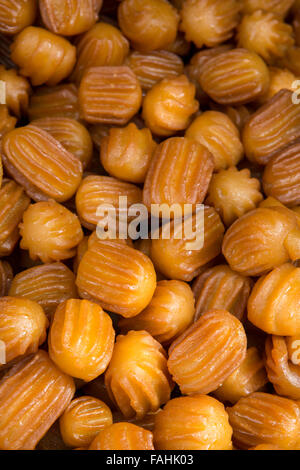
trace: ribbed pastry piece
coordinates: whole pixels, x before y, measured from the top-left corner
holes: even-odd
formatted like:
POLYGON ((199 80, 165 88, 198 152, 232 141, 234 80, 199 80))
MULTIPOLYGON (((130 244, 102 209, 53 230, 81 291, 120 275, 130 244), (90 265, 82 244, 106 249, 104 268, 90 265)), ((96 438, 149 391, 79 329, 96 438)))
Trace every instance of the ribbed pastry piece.
POLYGON ((37 303, 27 299, 23 299, 15 297, 0 297, 0 339, 5 343, 6 363, 8 363, 19 356, 26 354, 27 355, 36 352, 38 348, 46 339, 46 330, 48 323, 46 316, 42 308, 37 303))
POLYGON ((270 100, 253 114, 244 127, 242 136, 245 152, 248 159, 257 163, 266 165, 276 153, 282 150, 300 137, 300 107, 293 103, 293 92, 285 89, 280 91, 270 100))
POLYGON ((47 132, 60 142, 66 150, 74 155, 82 164, 83 170, 87 167, 92 157, 93 149, 92 140, 86 128, 75 119, 64 117, 45 117, 47 118, 42 118, 32 121, 33 125, 47 132))
POLYGON ((6 102, 7 107, 13 114, 19 118, 21 117, 21 115, 27 114, 29 101, 29 95, 31 91, 31 88, 27 79, 19 75, 18 74, 15 69, 6 69, 2 64, 0 67, 0 80, 5 82, 6 102))
POLYGON ((299 140, 282 150, 277 152, 268 163, 264 170, 263 179, 263 185, 266 195, 271 196, 279 200, 283 204, 289 206, 295 206, 300 204, 300 173, 299 169, 300 163, 300 140, 299 140))
POLYGON ((246 354, 247 340, 244 329, 240 321, 228 312, 224 310, 210 310, 201 316, 198 321, 191 326, 178 338, 173 342, 169 350, 168 368, 174 380, 179 386, 182 394, 189 395, 196 393, 202 393, 207 394, 217 389, 240 365, 245 358, 246 354))
POLYGON ((195 321, 208 310, 217 309, 227 310, 242 322, 247 305, 247 301, 251 291, 252 283, 250 279, 231 270, 229 266, 225 265, 218 265, 205 270, 194 280, 193 289, 196 305, 195 321))
POLYGON ((216 111, 205 111, 193 121, 186 131, 186 137, 197 141, 208 149, 211 154, 212 154, 214 162, 214 169, 217 171, 224 169, 237 164, 242 159, 243 153, 243 147, 240 138, 239 131, 230 118, 224 113, 216 111))
POLYGON ((107 136, 102 137, 100 141, 100 159, 103 166, 110 175, 125 181, 136 183, 143 183, 145 179, 152 158, 157 145, 153 138, 150 130, 146 128, 139 129, 133 122, 124 128, 111 128, 107 136))
POLYGON ((215 397, 224 402, 231 402, 232 404, 236 403, 239 399, 252 393, 260 390, 268 383, 268 379, 262 356, 256 347, 252 347, 247 350, 245 359, 240 365, 223 383, 214 393, 215 397))
POLYGON ((296 76, 289 70, 287 68, 269 67, 270 79, 270 85, 268 90, 265 95, 260 98, 259 101, 260 104, 264 104, 268 101, 274 96, 282 89, 287 89, 295 92, 294 83, 296 80, 296 76))
POLYGON ((216 102, 225 105, 241 105, 256 100, 266 92, 269 86, 270 79, 268 69, 265 63, 257 54, 241 48, 225 52, 207 61, 200 72, 199 78, 200 84, 204 91, 216 102))
POLYGON ((59 304, 70 298, 77 298, 77 290, 75 284, 75 277, 72 271, 62 263, 58 262, 33 267, 16 274, 11 283, 9 291, 9 296, 19 297, 23 297, 34 301, 40 304, 48 316, 52 315, 59 304))
POLYGON ((300 400, 300 364, 294 364, 289 358, 287 339, 281 336, 274 336, 268 336, 266 343, 266 367, 269 380, 273 385, 277 394, 296 400, 300 400))
POLYGON ((108 365, 112 355, 115 335, 109 315, 104 312, 100 306, 87 300, 69 299, 59 305, 56 311, 52 322, 48 339, 49 345, 49 355, 59 368, 70 375, 86 381, 92 380, 104 372, 108 365))
POLYGON ((11 254, 19 238, 19 230, 18 226, 22 219, 24 211, 26 210, 30 203, 30 199, 25 193, 22 187, 12 180, 4 179, 2 186, 0 189, 0 256, 7 256, 11 254))
POLYGON ((294 261, 298 259, 300 255, 300 229, 297 217, 293 212, 284 207, 269 207, 255 209, 247 213, 234 222, 229 228, 225 234, 222 249, 223 254, 232 269, 244 275, 251 276, 258 276, 264 274, 274 268, 290 260, 294 261))
POLYGON ((105 375, 105 383, 109 394, 111 398, 116 404, 126 418, 135 417, 139 419, 143 418, 148 412, 154 412, 158 410, 162 404, 166 403, 170 398, 172 383, 168 372, 166 354, 162 347, 150 334, 145 331, 131 331, 124 336, 118 335, 111 361, 105 375))
POLYGON ((106 427, 112 425, 112 413, 106 404, 96 398, 89 396, 81 396, 73 400, 60 418, 59 422, 61 435, 65 444, 70 447, 76 447, 81 446, 88 447, 100 431, 106 427))
POLYGON ((142 202, 142 192, 139 187, 129 183, 121 181, 113 177, 96 175, 89 175, 83 179, 76 194, 76 204, 77 212, 82 223, 88 229, 93 230, 104 216, 97 212, 99 206, 110 204, 115 207, 117 217, 119 217, 119 197, 127 197, 127 207, 129 207, 133 204, 138 204, 142 202))
POLYGON ((196 89, 194 84, 190 82, 184 74, 174 78, 165 78, 153 86, 147 93, 144 99, 142 115, 147 127, 155 134, 162 136, 169 136, 187 128, 191 120, 193 114, 197 112, 199 108, 199 103, 195 98, 196 89))
POLYGON ((16 36, 11 47, 11 59, 19 66, 21 75, 31 78, 32 85, 36 86, 46 84, 50 86, 54 86, 67 77, 71 72, 74 66, 76 59, 76 49, 69 41, 42 28, 29 26, 16 36))
POLYGON ((169 401, 162 411, 157 414, 155 421, 154 436, 155 448, 159 450, 232 450, 232 429, 228 421, 228 416, 222 403, 209 396, 196 394, 190 397, 183 397, 175 398, 169 401))
POLYGON ((2 139, 3 136, 7 133, 15 128, 15 125, 18 119, 14 117, 9 114, 8 107, 5 105, 0 104, 0 138, 2 139))
POLYGON ((40 258, 42 262, 46 263, 71 258, 76 254, 76 248, 84 236, 77 216, 62 205, 57 203, 53 199, 46 202, 41 202, 30 205, 24 214, 22 224, 20 224, 20 233, 22 237, 20 244, 21 249, 28 250, 32 260, 36 260, 40 258))
MULTIPOLYGON (((89 236, 84 236, 84 237, 77 247, 77 251, 76 256, 73 261, 73 270, 75 274, 77 273, 79 264, 83 257, 83 256, 91 245, 93 243, 99 239, 98 235, 96 230, 89 236)), ((125 240, 117 238, 113 241, 123 244, 127 244, 129 246, 133 247, 133 244, 131 239, 129 238, 125 240)))
POLYGON ((121 315, 126 318, 134 316, 140 313, 149 303, 154 293, 156 286, 156 275, 151 261, 146 255, 135 249, 113 240, 98 240, 90 246, 84 255, 79 265, 76 281, 80 296, 85 298, 89 298, 98 302, 105 309, 121 315))
POLYGON ((46 28, 55 33, 64 36, 70 36, 80 34, 91 28, 97 20, 99 11, 102 5, 102 1, 92 0, 40 0, 39 5, 41 16, 46 28))
POLYGON ((238 27, 237 40, 238 38, 238 47, 242 47, 256 53, 262 57, 268 64, 272 64, 285 55, 289 48, 294 45, 293 29, 292 26, 286 23, 275 14, 261 10, 257 10, 250 15, 245 15, 238 27))
POLYGON ((120 5, 118 9, 118 20, 119 26, 123 33, 130 41, 134 49, 144 52, 163 49, 174 42, 176 38, 179 19, 178 11, 168 1, 162 0, 125 0, 120 5))
POLYGON ((92 67, 87 70, 82 79, 79 89, 79 104, 81 117, 86 121, 90 123, 100 123, 112 125, 124 125, 137 113, 140 107, 142 99, 142 93, 140 85, 137 78, 130 68, 126 66, 105 66, 101 67, 92 67))
POLYGON ((11 265, 6 261, 0 261, 0 297, 2 297, 8 295, 8 293, 13 277, 13 273, 11 265))
POLYGON ((203 247, 197 247, 198 243, 195 238, 189 239, 182 237, 182 239, 176 239, 180 234, 180 225, 178 225, 178 220, 170 223, 170 236, 168 240, 161 237, 157 239, 152 239, 151 250, 151 258, 155 266, 166 278, 190 281, 200 273, 203 266, 220 254, 224 231, 224 227, 218 214, 212 207, 205 206, 203 219, 196 215, 193 215, 191 223, 193 231, 201 234, 203 230, 204 242, 203 247), (191 250, 191 243, 193 248, 191 250))
POLYGON ((80 161, 47 132, 33 125, 24 126, 13 130, 4 136, 2 143, 2 158, 7 171, 11 174, 16 181, 24 187, 28 195, 37 201, 46 200, 52 198, 60 202, 70 199, 75 192, 80 183, 82 175, 82 165, 80 161))
POLYGON ((235 27, 239 24, 240 2, 236 0, 225 0, 221 2, 218 0, 186 0, 183 4, 181 12, 181 20, 180 28, 185 34, 186 40, 194 42, 199 49, 204 46, 213 47, 225 42, 233 36, 235 27))
POLYGON ((30 120, 52 117, 67 117, 75 119, 79 119, 78 98, 78 91, 76 87, 73 83, 68 83, 66 84, 58 85, 54 87, 38 87, 31 98, 28 111, 30 120))
POLYGON ((190 212, 196 212, 196 204, 201 204, 205 197, 211 178, 214 166, 213 158, 211 154, 205 147, 194 140, 183 137, 174 137, 166 140, 159 145, 150 163, 149 169, 147 173, 143 191, 143 201, 149 211, 152 204, 179 204, 184 211, 184 204, 192 204, 190 212))
POLYGON ((0 5, 0 32, 8 35, 12 35, 16 34, 26 27, 30 25, 34 22, 36 16, 37 10, 37 0, 1 0, 0 5))
POLYGON ((129 51, 129 44, 127 40, 123 35, 120 30, 110 24, 101 22, 99 22, 81 37, 77 45, 77 62, 70 78, 79 84, 84 73, 89 67, 102 66, 115 66, 122 65, 129 51))
POLYGON ((171 52, 164 50, 154 51, 146 53, 135 51, 132 52, 126 60, 126 64, 131 68, 137 77, 143 90, 147 91, 164 78, 173 78, 183 73, 183 61, 179 56, 171 52))
POLYGON ((239 171, 236 167, 231 167, 226 170, 221 170, 212 177, 209 188, 206 203, 214 207, 220 215, 222 219, 227 226, 231 225, 234 221, 246 213, 256 208, 257 204, 262 201, 263 197, 260 191, 260 183, 258 179, 251 177, 251 173, 249 169, 245 168, 239 171))
POLYGON ((232 44, 224 44, 219 46, 218 46, 201 50, 192 56, 188 66, 188 71, 192 70, 191 75, 194 77, 195 81, 198 80, 198 76, 201 69, 204 65, 209 59, 217 56, 222 53, 232 49, 232 44))
POLYGON ((277 446, 285 450, 299 450, 300 446, 300 432, 299 428, 300 408, 298 403, 289 399, 267 393, 255 392, 246 397, 242 398, 231 408, 227 408, 230 423, 233 429, 233 442, 241 449, 247 449, 262 444, 268 444, 277 446))
POLYGON ((273 270, 268 274, 260 278, 256 283, 249 298, 248 305, 248 319, 256 326, 267 333, 282 336, 292 336, 300 334, 299 296, 300 276, 300 268, 296 267, 293 264, 287 263, 281 265, 273 270))
POLYGON ((156 340, 162 343, 169 343, 177 337, 192 323, 195 311, 193 294, 191 289, 187 283, 181 281, 171 280, 163 280, 158 282, 154 295, 149 305, 138 315, 130 319, 122 319, 118 325, 122 332, 127 332, 131 330, 145 330, 151 334, 156 340))
POLYGON ((4 450, 32 450, 68 405, 72 398, 75 391, 73 379, 60 371, 49 358, 46 352, 40 351, 33 356, 24 359, 14 366, 0 382, 0 448, 4 450))
POLYGON ((124 422, 120 423, 115 423, 101 431, 96 437, 88 449, 90 450, 154 450, 153 441, 153 435, 151 431, 142 428, 131 423, 124 422))

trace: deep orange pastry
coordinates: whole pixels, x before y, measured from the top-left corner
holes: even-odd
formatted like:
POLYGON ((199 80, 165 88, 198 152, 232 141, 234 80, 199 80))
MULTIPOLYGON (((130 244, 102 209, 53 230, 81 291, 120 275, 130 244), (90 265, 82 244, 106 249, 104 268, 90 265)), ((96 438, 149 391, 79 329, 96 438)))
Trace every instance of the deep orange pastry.
POLYGON ((137 250, 117 241, 100 239, 91 245, 83 256, 78 268, 76 283, 81 297, 87 298, 96 301, 106 310, 117 313, 127 318, 135 316, 141 312, 149 303, 154 293, 156 286, 156 276, 153 265, 150 259, 141 252, 137 250))
POLYGON ((231 439, 232 433, 232 429, 228 421, 228 416, 224 408, 223 404, 210 396, 197 394, 190 397, 181 397, 170 400, 161 412, 158 413, 155 419, 154 440, 156 449, 161 450, 232 450, 232 445, 231 439))
POLYGON ((76 87, 73 83, 68 83, 66 84, 58 85, 54 87, 46 87, 46 86, 37 88, 30 100, 28 112, 30 120, 52 117, 67 117, 75 119, 79 119, 78 98, 78 91, 76 87))
POLYGON ((115 66, 122 65, 129 51, 129 44, 127 40, 117 28, 108 23, 100 22, 95 25, 81 37, 77 45, 77 61, 71 76, 72 80, 79 84, 85 72, 89 67, 102 66, 115 66))
POLYGON ((177 10, 166 0, 123 0, 118 9, 118 19, 119 25, 123 33, 131 42, 134 49, 144 52, 163 49, 170 44, 176 39, 177 29, 179 18, 177 10))
POLYGON ((7 256, 11 254, 19 238, 19 224, 22 220, 23 214, 30 204, 30 199, 25 193, 23 188, 12 180, 4 179, 2 186, 0 189, 0 256, 7 256))
POLYGON ((263 9, 254 11, 251 15, 245 15, 238 27, 238 32, 237 36, 238 42, 238 47, 242 47, 258 54, 269 64, 273 63, 284 56, 290 47, 294 46, 293 27, 277 17, 279 16, 273 13, 264 11, 263 9))
POLYGON ((108 173, 112 176, 119 179, 134 183, 143 183, 145 179, 152 157, 157 146, 152 137, 151 131, 147 128, 139 129, 133 122, 124 128, 111 128, 107 136, 104 136, 100 141, 100 159, 103 166, 108 173))
POLYGON ((138 79, 129 67, 125 66, 103 66, 101 67, 91 67, 87 69, 81 81, 79 89, 79 100, 80 114, 83 119, 89 123, 99 123, 113 125, 125 125, 138 111, 141 105, 142 99, 142 91, 138 79))
POLYGON ((212 155, 214 160, 214 169, 217 171, 236 165, 242 158, 243 154, 243 147, 240 138, 239 131, 230 118, 223 113, 216 111, 205 111, 193 121, 186 131, 186 137, 194 139, 207 148, 212 155))
POLYGON ((300 204, 299 180, 300 176, 299 169, 299 161, 300 141, 298 140, 282 150, 277 152, 266 165, 263 176, 263 185, 266 195, 274 197, 283 204, 289 206, 295 206, 300 204))
POLYGON ((197 322, 191 326, 178 338, 173 342, 169 350, 168 368, 174 380, 180 387, 182 394, 191 395, 195 393, 203 393, 207 394, 217 389, 240 365, 245 358, 247 341, 246 335, 243 327, 240 321, 228 312, 224 310, 211 310, 202 315, 197 322))
POLYGON ((289 263, 286 263, 279 266, 265 276, 261 277, 256 283, 249 298, 248 305, 248 318, 253 324, 262 330, 270 334, 282 336, 292 336, 300 334, 299 309, 298 311, 299 295, 300 269, 289 263))
POLYGON ((236 167, 231 167, 226 170, 222 170, 213 176, 209 188, 206 203, 214 207, 220 215, 222 219, 227 226, 231 225, 234 221, 246 213, 257 207, 258 203, 262 201, 263 197, 260 191, 260 184, 259 180, 255 178, 251 178, 251 174, 249 169, 245 168, 239 171, 236 167))
POLYGON ((19 32, 27 26, 31 25, 34 21, 36 16, 37 10, 37 0, 18 0, 17 2, 14 0, 1 0, 0 9, 0 32, 6 34, 13 35, 19 32))
POLYGON ((47 132, 33 125, 27 125, 13 130, 4 136, 2 143, 2 156, 4 164, 7 170, 17 182, 24 186, 26 191, 29 196, 38 201, 52 198, 60 202, 66 201, 72 197, 80 183, 82 176, 82 165, 80 161, 47 132))
POLYGON ((152 432, 144 429, 131 423, 124 422, 120 423, 115 423, 101 431, 100 432, 93 441, 89 448, 89 450, 140 450, 154 450, 152 432))
POLYGON ((82 33, 90 29, 97 20, 99 11, 102 5, 102 0, 76 0, 40 0, 39 5, 41 15, 44 23, 47 28, 54 33, 64 36, 70 36, 82 33))
POLYGON ((294 364, 289 357, 288 339, 281 336, 268 336, 266 343, 266 347, 265 351, 266 355, 266 368, 269 380, 273 385, 277 394, 293 399, 298 400, 300 399, 300 364, 294 364))
POLYGON ((138 315, 132 318, 121 320, 118 325, 121 329, 121 331, 126 333, 131 330, 145 330, 151 334, 156 340, 162 343, 169 343, 177 337, 192 323, 195 311, 194 306, 194 300, 192 291, 188 284, 181 281, 171 280, 163 280, 158 282, 157 286, 152 299, 147 307, 138 315))
POLYGON ((142 115, 146 124, 154 134, 162 136, 169 136, 188 127, 191 120, 192 115, 198 111, 199 104, 195 97, 195 87, 184 74, 174 78, 166 78, 152 87, 147 93, 144 99, 142 115))
POLYGON ((262 444, 274 445, 286 450, 298 450, 300 445, 299 438, 300 440, 299 427, 300 411, 299 404, 292 400, 275 395, 264 393, 255 392, 246 397, 242 398, 231 408, 227 408, 230 423, 233 429, 233 441, 240 449, 247 449, 262 444))
POLYGON ((75 284, 75 277, 72 271, 62 263, 58 262, 33 267, 18 273, 12 280, 9 290, 9 295, 15 297, 23 297, 34 301, 41 305, 47 315, 51 317, 58 305, 68 299, 77 297, 77 290, 75 284))
POLYGON ((34 26, 29 26, 19 33, 15 38, 11 48, 11 58, 19 66, 21 75, 30 78, 31 82, 34 86, 45 84, 52 86, 56 85, 68 76, 71 72, 74 66, 76 59, 76 49, 69 41, 42 28, 34 26))
POLYGON ((267 103, 252 114, 245 126, 242 133, 243 143, 246 155, 249 160, 263 165, 267 164, 274 155, 300 137, 299 125, 300 121, 300 107, 293 102, 293 92, 289 90, 283 89, 276 94, 267 103))
POLYGON ((166 50, 159 50, 145 53, 134 51, 130 54, 126 60, 126 64, 133 70, 139 81, 143 90, 146 91, 150 90, 155 84, 165 78, 174 78, 183 73, 183 61, 179 56, 166 50))
POLYGON ((228 311, 240 320, 243 321, 249 295, 251 291, 252 283, 250 279, 239 274, 231 270, 229 266, 225 265, 218 265, 204 270, 193 282, 193 289, 196 305, 195 321, 208 310, 219 309, 228 311))
POLYGON ((269 71, 264 61, 255 53, 242 48, 238 48, 223 53, 212 58, 205 63, 199 75, 200 84, 204 91, 216 102, 225 105, 239 105, 251 102, 259 98, 267 91, 270 82, 269 71))
POLYGON ((46 118, 42 118, 32 121, 33 125, 47 132, 60 142, 66 150, 74 155, 82 164, 84 170, 89 164, 91 160, 93 151, 92 139, 87 129, 75 119, 64 117, 48 117, 46 118))
POLYGON ((20 232, 22 239, 20 243, 21 248, 29 251, 30 256, 34 261, 38 258, 45 262, 57 261, 70 258, 75 255, 77 246, 83 238, 83 234, 80 223, 77 216, 60 204, 52 200, 45 201, 30 205, 23 215, 23 220, 20 226, 20 232))
POLYGON ((269 67, 270 81, 270 85, 265 95, 263 95, 259 100, 260 105, 266 103, 281 90, 286 89, 293 91, 295 90, 296 77, 291 71, 286 68, 273 67, 269 67))
POLYGON ((0 297, 0 338, 5 344, 6 361, 7 363, 21 355, 27 355, 36 352, 38 348, 46 339, 46 330, 48 323, 46 316, 42 308, 35 302, 27 299, 23 299, 15 297, 0 297))
POLYGON ((224 227, 219 216, 214 208, 205 206, 203 217, 197 217, 197 214, 191 218, 191 223, 192 233, 182 237, 180 233, 185 233, 180 223, 179 225, 177 219, 170 224, 170 237, 167 231, 164 239, 162 231, 158 238, 152 239, 151 248, 151 258, 155 266, 166 278, 190 281, 200 273, 203 266, 212 260, 220 254, 224 231, 224 227))
POLYGON ((60 418, 59 423, 61 435, 65 444, 70 447, 76 447, 81 446, 85 447, 89 446, 94 439, 102 429, 106 428, 112 424, 112 414, 108 406, 104 402, 89 396, 82 396, 72 400, 68 407, 60 418))
POLYGON ((172 388, 172 383, 168 371, 166 353, 162 347, 150 334, 145 331, 131 331, 124 336, 120 335, 117 338, 112 357, 108 368, 105 374, 105 383, 109 394, 111 398, 118 406, 125 418, 129 418, 134 416, 139 419, 144 417, 149 412, 155 412, 163 404, 169 400, 172 388))
POLYGON ((7 69, 2 65, 0 65, 0 80, 5 82, 6 104, 10 111, 19 118, 23 115, 27 114, 29 102, 29 96, 31 92, 31 88, 28 81, 25 77, 18 75, 15 69, 7 69))
POLYGON ((87 300, 71 299, 60 304, 55 313, 51 326, 48 340, 49 344, 49 355, 59 368, 70 375, 81 379, 85 381, 89 381, 94 379, 105 371, 112 356, 115 334, 110 317, 104 312, 100 306, 87 300))
MULTIPOLYGON (((152 159, 147 173, 143 191, 143 201, 149 211, 152 204, 166 204, 170 206, 177 203, 184 211, 184 206, 190 204, 190 212, 195 212, 198 204, 202 203, 205 197, 211 178, 214 166, 212 155, 206 148, 195 140, 182 137, 174 137, 165 140, 158 146, 152 159), (185 176, 184 180, 182 177, 183 173, 185 176)), ((180 215, 174 214, 174 219, 180 215)))
POLYGON ((115 210, 116 216, 118 221, 121 214, 119 209, 120 197, 126 197, 127 199, 125 205, 128 209, 131 205, 141 203, 142 199, 142 192, 139 187, 129 183, 121 181, 115 178, 107 176, 89 175, 83 179, 76 194, 76 207, 80 220, 85 227, 92 230, 100 223, 105 225, 107 218, 104 212, 99 211, 99 207, 111 205, 115 210))
POLYGON ((294 261, 299 258, 300 242, 300 228, 296 214, 284 207, 267 207, 255 209, 241 217, 232 224, 227 231, 224 237, 222 249, 223 254, 232 269, 244 275, 251 276, 258 276, 264 274, 274 268, 290 260, 294 261))
POLYGON ((237 402, 240 398, 247 396, 252 393, 260 390, 267 384, 268 379, 262 356, 256 347, 252 347, 247 350, 245 359, 241 364, 223 383, 214 393, 215 397, 224 402, 230 402, 233 404, 237 402))
POLYGON ((0 450, 33 450, 42 437, 59 417, 72 399, 75 389, 73 379, 59 370, 49 358, 46 352, 40 350, 34 355, 24 359, 10 369, 6 376, 0 381, 0 450))

